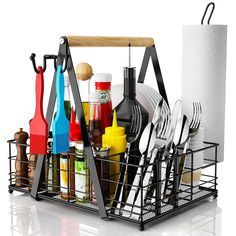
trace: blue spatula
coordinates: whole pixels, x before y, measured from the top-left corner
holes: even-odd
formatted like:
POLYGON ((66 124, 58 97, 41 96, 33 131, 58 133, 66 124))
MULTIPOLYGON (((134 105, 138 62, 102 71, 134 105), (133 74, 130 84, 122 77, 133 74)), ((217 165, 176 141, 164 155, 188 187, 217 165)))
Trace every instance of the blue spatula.
POLYGON ((66 116, 65 114, 64 105, 64 76, 62 72, 62 66, 58 65, 57 69, 56 78, 56 87, 57 105, 57 109, 55 118, 52 125, 53 141, 53 153, 56 154, 69 151, 69 121, 66 116))

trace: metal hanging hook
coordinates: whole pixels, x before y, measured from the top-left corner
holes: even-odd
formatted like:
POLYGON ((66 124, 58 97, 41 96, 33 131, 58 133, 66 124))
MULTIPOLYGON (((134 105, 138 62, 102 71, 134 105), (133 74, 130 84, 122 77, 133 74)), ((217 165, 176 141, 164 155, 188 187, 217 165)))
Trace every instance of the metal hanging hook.
POLYGON ((212 9, 207 22, 208 26, 210 23, 210 21, 215 8, 215 3, 214 2, 210 2, 207 6, 204 13, 202 18, 201 21, 201 25, 203 25, 203 22, 209 7, 212 5, 212 9))
POLYGON ((43 71, 45 72, 46 71, 46 67, 47 65, 46 60, 51 59, 53 59, 54 63, 54 68, 56 71, 57 67, 56 63, 57 57, 56 55, 44 55, 44 62, 43 71))
POLYGON ((34 70, 38 75, 40 73, 37 68, 36 65, 35 59, 36 55, 35 53, 32 53, 30 57, 30 61, 31 59, 33 66, 34 70))
MULTIPOLYGON (((47 67, 47 60, 49 59, 53 59, 54 61, 54 65, 55 71, 57 67, 56 63, 57 57, 56 55, 44 55, 43 62, 43 72, 45 72, 47 67)), ((38 74, 40 73, 37 68, 35 60, 36 54, 34 53, 32 53, 30 57, 30 61, 31 60, 33 65, 34 71, 38 74)))

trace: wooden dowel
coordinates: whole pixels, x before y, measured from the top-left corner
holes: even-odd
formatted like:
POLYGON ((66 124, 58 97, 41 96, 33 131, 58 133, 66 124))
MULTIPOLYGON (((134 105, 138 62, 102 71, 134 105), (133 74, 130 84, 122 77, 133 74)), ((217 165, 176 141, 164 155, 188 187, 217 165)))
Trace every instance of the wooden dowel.
POLYGON ((66 36, 70 47, 128 47, 130 43, 131 47, 151 47, 155 44, 153 38, 149 37, 112 37, 92 36, 66 36))

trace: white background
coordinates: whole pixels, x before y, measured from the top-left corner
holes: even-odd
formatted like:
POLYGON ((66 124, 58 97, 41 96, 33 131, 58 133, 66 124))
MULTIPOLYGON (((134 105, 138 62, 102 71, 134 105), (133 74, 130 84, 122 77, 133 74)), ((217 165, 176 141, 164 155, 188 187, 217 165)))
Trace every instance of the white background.
MULTIPOLYGON (((34 111, 34 92, 35 76, 29 57, 33 51, 37 54, 36 60, 39 65, 44 54, 57 53, 60 36, 67 35, 136 36, 150 36, 154 38, 167 92, 171 106, 181 95, 181 47, 182 25, 187 24, 200 24, 203 12, 208 1, 204 0, 168 0, 164 1, 158 0, 127 1, 123 0, 115 1, 104 0, 96 1, 78 1, 66 0, 48 1, 44 0, 38 1, 23 0, 19 1, 0 1, 0 30, 1 34, 0 55, 1 84, 0 88, 1 114, 0 121, 1 147, 0 182, 1 190, 0 199, 1 235, 8 235, 10 231, 10 222, 9 207, 11 200, 7 194, 8 152, 8 146, 5 140, 13 138, 14 133, 21 127, 28 131, 28 121, 32 118, 34 111), (2 231, 4 219, 4 230, 2 231)), ((233 235, 235 220, 235 167, 236 161, 234 153, 235 128, 234 124, 235 118, 235 84, 236 21, 235 0, 217 0, 215 12, 212 18, 212 24, 228 24, 227 86, 226 92, 226 113, 225 162, 219 165, 219 197, 216 203, 217 209, 221 209, 219 226, 217 235, 233 235)), ((112 72, 114 83, 122 83, 122 67, 128 64, 128 50, 107 48, 97 49, 85 48, 87 49, 73 49, 72 53, 74 64, 84 61, 88 62, 93 66, 94 72, 112 72)), ((80 218, 82 225, 87 223, 100 229, 99 235, 109 234, 114 230, 122 230, 121 223, 104 223, 95 217, 81 212, 80 218)), ((178 226, 174 218, 161 225, 146 231, 153 235, 175 235, 174 230, 169 228, 178 226)), ((53 71, 52 62, 45 74, 45 112, 53 71)), ((133 48, 132 53, 132 64, 139 71, 144 49, 133 48)), ((151 68, 147 77, 147 85, 156 86, 151 68)), ((125 226, 126 231, 133 234, 139 232, 133 227, 125 226)), ((177 235, 190 235, 191 228, 177 235)), ((37 203, 38 207, 44 206, 46 208, 51 206, 44 203, 37 203)), ((190 213, 186 212, 182 220, 187 220, 190 213)), ((77 212, 71 211, 74 217, 77 217, 77 212)), ((70 212, 64 208, 65 213, 69 216, 70 212)), ((52 214, 46 217, 57 217, 52 214)), ((88 235, 80 231, 80 235, 88 235)), ((35 204, 27 198, 30 204, 35 204)))

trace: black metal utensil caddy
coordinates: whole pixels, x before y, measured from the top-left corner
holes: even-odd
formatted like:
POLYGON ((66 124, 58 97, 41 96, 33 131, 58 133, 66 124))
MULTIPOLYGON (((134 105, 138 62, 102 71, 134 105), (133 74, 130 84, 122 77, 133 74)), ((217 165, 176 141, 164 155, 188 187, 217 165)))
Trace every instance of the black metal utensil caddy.
MULTIPOLYGON (((204 148, 197 150, 189 150, 185 154, 179 147, 177 154, 170 154, 169 160, 161 160, 157 158, 155 162, 151 164, 146 163, 142 166, 130 164, 122 162, 123 153, 115 154, 120 156, 120 161, 113 160, 114 155, 101 158, 94 156, 88 135, 78 86, 76 80, 74 68, 70 52, 70 47, 125 47, 129 46, 138 47, 146 47, 138 81, 143 84, 150 57, 152 61, 159 91, 162 96, 168 104, 167 98, 160 68, 153 38, 116 37, 89 37, 69 36, 67 37, 62 37, 57 58, 57 63, 65 60, 65 69, 67 69, 74 99, 77 114, 79 118, 89 172, 89 176, 94 187, 94 192, 90 192, 87 198, 82 201, 78 201, 74 196, 70 196, 67 200, 63 200, 60 196, 60 185, 51 184, 49 192, 48 184, 43 177, 42 173, 51 169, 60 172, 64 170, 53 167, 43 155, 39 155, 37 161, 31 192, 27 183, 21 187, 15 187, 16 176, 14 166, 16 156, 13 152, 17 143, 13 140, 8 140, 9 146, 9 192, 11 193, 15 190, 20 192, 27 193, 37 200, 43 199, 51 201, 97 213, 104 219, 115 218, 138 224, 140 230, 144 230, 144 225, 152 221, 157 220, 174 212, 177 212, 186 207, 211 196, 217 197, 217 143, 204 142, 204 148), (104 175, 103 166, 126 165, 141 169, 139 186, 132 186, 127 183, 125 185, 125 189, 137 187, 141 194, 141 205, 130 205, 131 209, 128 213, 128 217, 123 215, 121 210, 116 208, 113 199, 114 193, 110 193, 109 196, 103 196, 101 186, 106 185, 115 185, 119 184, 118 180, 119 172, 112 175, 104 175), (188 156, 191 160, 191 168, 187 168, 184 173, 190 175, 190 182, 184 185, 183 189, 179 190, 179 182, 183 174, 178 173, 178 164, 181 157, 188 156), (162 179, 160 174, 163 170, 162 161, 173 162, 173 169, 168 178, 162 179), (194 156, 198 153, 203 151, 207 153, 204 157, 204 164, 199 168, 194 168, 194 156), (152 165, 153 174, 152 179, 145 187, 143 183, 144 175, 148 166, 152 165), (194 183, 194 173, 201 170, 201 178, 199 183, 194 183), (164 181, 168 183, 166 191, 166 194, 161 194, 161 186, 164 181), (148 190, 147 198, 143 199, 143 193, 144 189, 148 190), (140 209, 139 214, 133 213, 132 208, 140 209), (96 166, 100 166, 100 178, 99 180, 96 166), (153 196, 153 191, 157 193, 153 196), (96 195, 96 201, 93 200, 96 195)), ((52 85, 46 117, 47 122, 50 128, 53 115, 56 98, 55 90, 56 78, 55 72, 52 85)), ((67 175, 71 174, 80 175, 80 174, 69 169, 69 164, 67 170, 67 175)), ((115 201, 123 206, 126 203, 124 197, 121 202, 115 201)), ((133 155, 131 150, 130 158, 141 158, 133 155)), ((71 155, 76 155, 67 153, 66 157, 69 161, 71 155)), ((67 187, 68 195, 70 195, 70 189, 67 187)), ((26 144, 28 151, 30 145, 26 144)), ((50 148, 47 152, 51 153, 50 148)))

